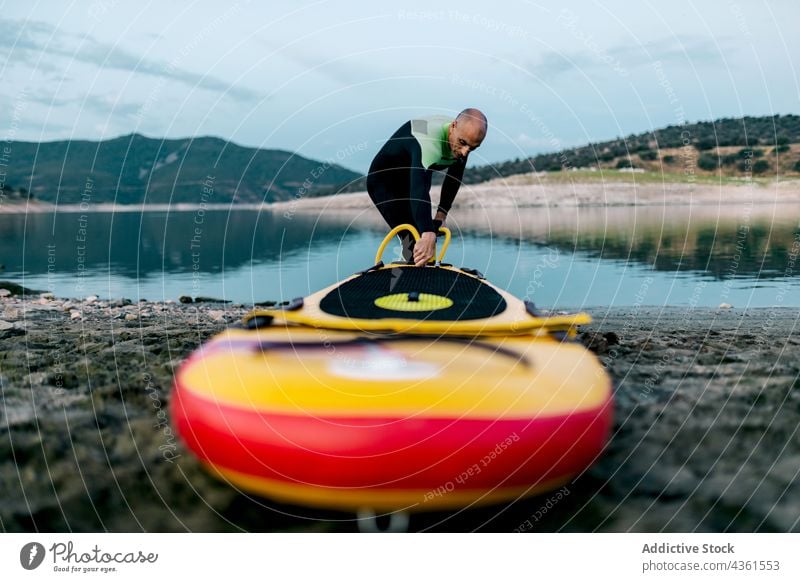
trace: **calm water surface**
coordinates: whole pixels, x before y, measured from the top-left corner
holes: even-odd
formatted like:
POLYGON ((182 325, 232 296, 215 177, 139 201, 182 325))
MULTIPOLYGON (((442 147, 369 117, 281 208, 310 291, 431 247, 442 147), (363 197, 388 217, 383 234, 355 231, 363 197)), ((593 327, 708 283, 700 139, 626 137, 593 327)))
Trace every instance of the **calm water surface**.
MULTIPOLYGON (((546 208, 484 211, 454 210, 450 226, 457 231, 446 260, 455 264, 479 269, 493 282, 519 296, 531 298, 541 307, 575 308, 589 306, 671 305, 800 306, 800 208, 788 205, 717 208, 712 206, 674 207, 546 208)), ((155 300, 177 299, 180 295, 209 296, 244 303, 306 295, 373 264, 376 250, 386 230, 371 212, 318 216, 239 210, 221 211, 75 213, 0 215, 0 277, 37 289, 47 289, 62 297, 100 296, 155 300)))

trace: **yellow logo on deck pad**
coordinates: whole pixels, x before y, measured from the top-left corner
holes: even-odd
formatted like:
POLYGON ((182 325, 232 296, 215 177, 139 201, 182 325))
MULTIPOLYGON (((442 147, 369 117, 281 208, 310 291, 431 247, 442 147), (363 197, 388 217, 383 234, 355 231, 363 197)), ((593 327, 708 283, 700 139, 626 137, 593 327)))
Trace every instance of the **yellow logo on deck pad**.
POLYGON ((453 301, 449 298, 432 294, 420 293, 417 300, 409 299, 409 293, 399 293, 378 298, 374 302, 375 306, 385 309, 397 311, 431 311, 449 308, 453 305, 453 301))

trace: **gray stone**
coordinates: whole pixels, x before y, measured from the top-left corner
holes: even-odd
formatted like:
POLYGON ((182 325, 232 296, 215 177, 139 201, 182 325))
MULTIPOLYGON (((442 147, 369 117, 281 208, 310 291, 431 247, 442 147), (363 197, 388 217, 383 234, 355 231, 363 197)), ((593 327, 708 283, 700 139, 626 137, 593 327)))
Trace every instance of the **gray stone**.
POLYGON ((208 317, 213 321, 222 321, 224 320, 225 312, 220 310, 209 310, 207 313, 208 317))

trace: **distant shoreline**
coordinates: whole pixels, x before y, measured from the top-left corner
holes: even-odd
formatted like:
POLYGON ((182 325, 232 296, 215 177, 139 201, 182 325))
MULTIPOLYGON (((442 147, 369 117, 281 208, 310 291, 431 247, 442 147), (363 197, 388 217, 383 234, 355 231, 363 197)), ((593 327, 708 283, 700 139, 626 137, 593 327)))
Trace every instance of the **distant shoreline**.
MULTIPOLYGON (((771 181, 757 180, 721 180, 717 182, 707 180, 665 181, 653 175, 636 175, 617 172, 607 177, 582 174, 574 178, 568 174, 522 174, 462 187, 455 204, 454 209, 500 209, 535 207, 646 206, 800 203, 800 180, 771 181)), ((178 203, 170 204, 137 204, 127 205, 111 203, 89 204, 55 204, 43 202, 5 202, 0 205, 0 214, 118 212, 177 212, 257 210, 283 213, 333 211, 359 211, 371 208, 372 204, 366 191, 308 198, 300 197, 272 203, 233 203, 211 204, 178 203)), ((438 197, 438 186, 432 189, 434 202, 438 197)))
MULTIPOLYGON (((709 182, 708 180, 662 181, 652 174, 636 175, 617 172, 605 179, 600 175, 582 173, 574 179, 568 173, 515 175, 474 185, 462 185, 453 207, 456 210, 485 210, 550 207, 668 206, 713 205, 723 206, 741 204, 768 205, 787 203, 800 203, 800 180, 775 181, 767 182, 762 180, 709 182)), ((372 203, 365 191, 317 198, 302 198, 272 203, 269 209, 289 215, 297 212, 356 212, 372 208, 372 203)), ((434 187, 431 192, 434 203, 438 200, 438 187, 434 187)))
POLYGON ((261 203, 255 204, 188 204, 184 203, 168 204, 136 204, 128 205, 109 203, 83 205, 79 204, 64 204, 56 205, 49 203, 26 203, 11 204, 7 203, 0 205, 0 214, 19 214, 34 213, 38 214, 58 212, 63 213, 76 213, 123 212, 127 213, 136 212, 189 212, 201 210, 208 211, 231 210, 261 210, 268 209, 270 205, 261 203))
POLYGON ((117 204, 109 203, 84 205, 80 204, 52 204, 48 202, 25 202, 12 205, 8 203, 0 205, 0 214, 44 214, 50 212, 78 213, 103 212, 195 212, 199 210, 268 210, 271 206, 265 203, 253 204, 186 204, 182 203, 174 204, 117 204))

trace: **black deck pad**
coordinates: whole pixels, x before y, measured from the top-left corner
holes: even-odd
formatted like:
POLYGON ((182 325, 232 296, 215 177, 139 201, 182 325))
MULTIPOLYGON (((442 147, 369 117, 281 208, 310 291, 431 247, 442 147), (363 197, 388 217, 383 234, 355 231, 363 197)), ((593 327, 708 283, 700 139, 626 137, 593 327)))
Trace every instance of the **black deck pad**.
POLYGON ((344 283, 326 295, 320 302, 320 309, 331 315, 362 319, 376 319, 395 318, 446 321, 476 320, 490 317, 502 313, 507 307, 505 299, 493 288, 477 279, 451 270, 436 268, 397 267, 369 272, 344 283), (375 305, 376 300, 385 296, 415 292, 446 297, 454 302, 450 307, 426 311, 405 311, 385 309, 375 305))

